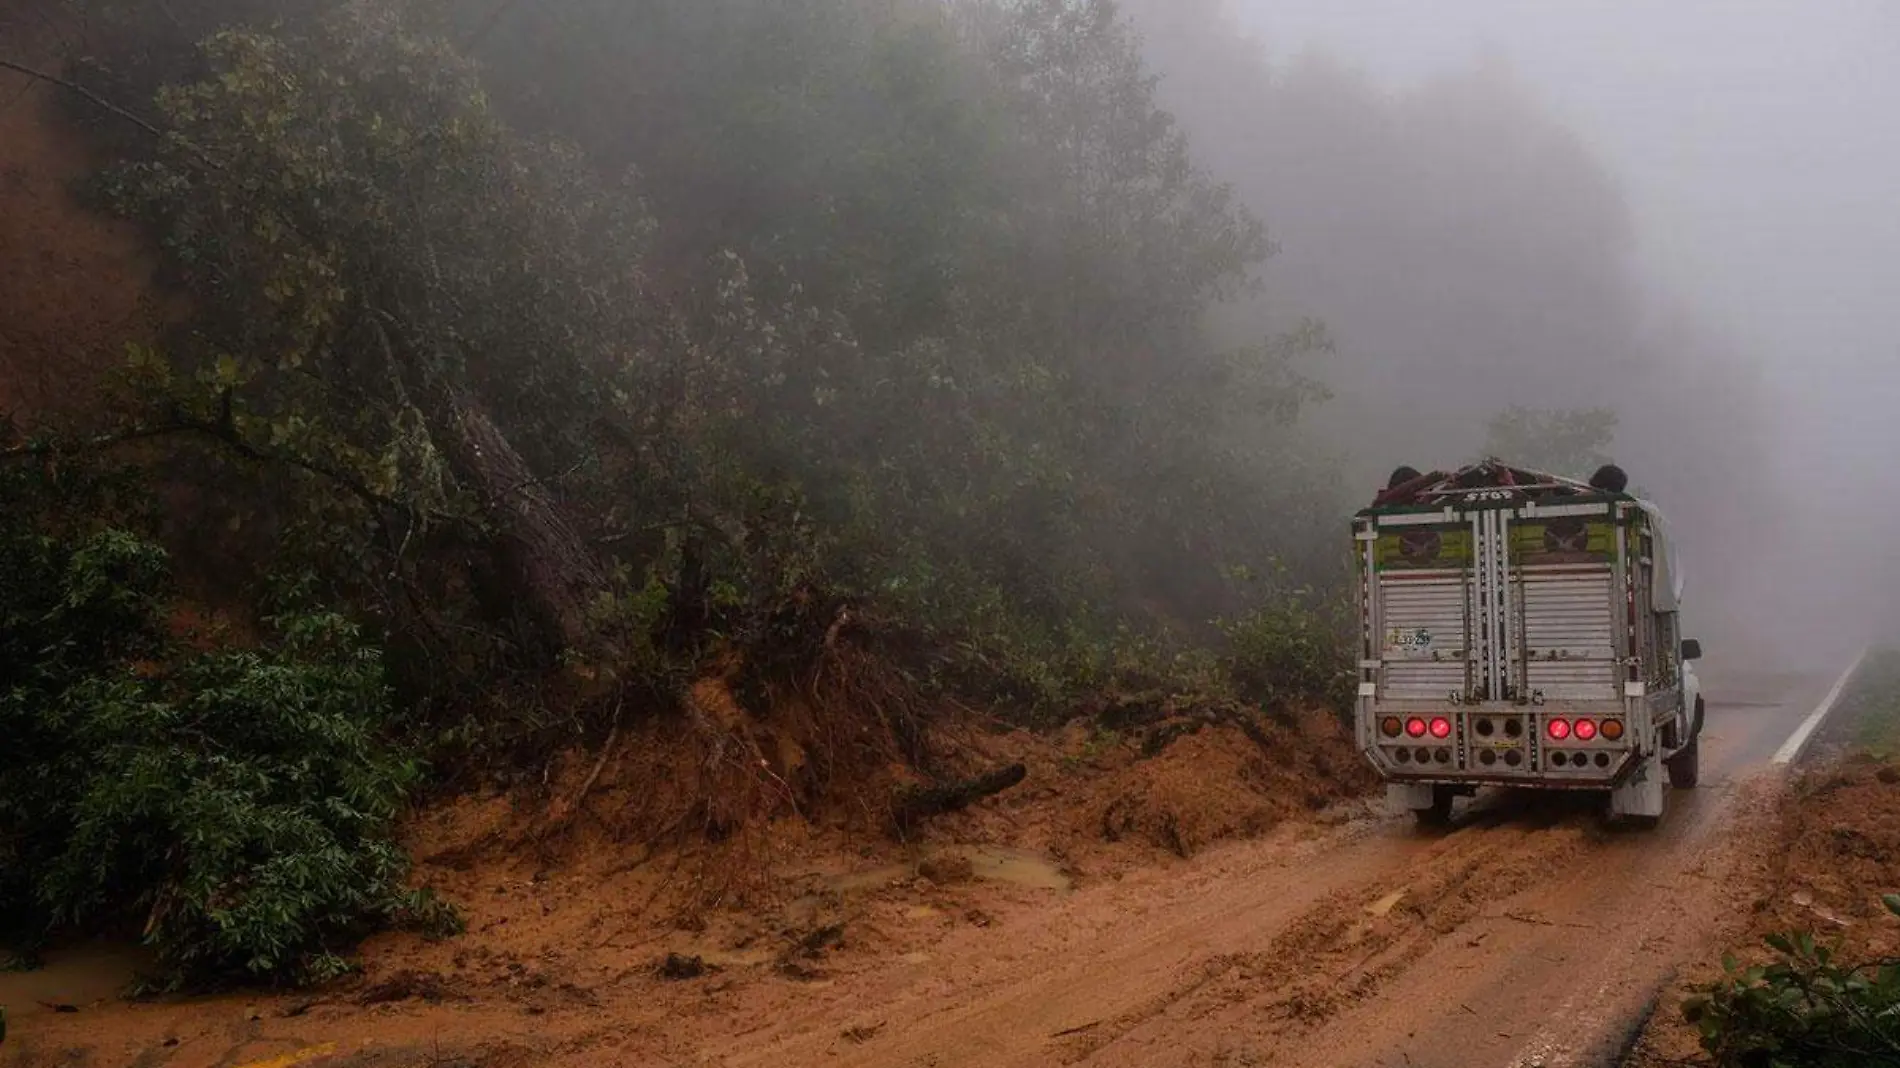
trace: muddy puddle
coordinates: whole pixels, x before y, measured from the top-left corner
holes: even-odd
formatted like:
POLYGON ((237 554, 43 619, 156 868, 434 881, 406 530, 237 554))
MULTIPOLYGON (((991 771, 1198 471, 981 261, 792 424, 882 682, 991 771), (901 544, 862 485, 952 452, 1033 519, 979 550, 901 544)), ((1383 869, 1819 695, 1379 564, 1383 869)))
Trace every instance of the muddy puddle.
MULTIPOLYGON (((4 1006, 10 1019, 17 1020, 43 1013, 80 1011, 124 995, 150 957, 137 946, 98 943, 46 951, 36 969, 0 971, 0 1006, 4 1006)), ((0 948, 0 961, 12 961, 13 953, 0 948)))

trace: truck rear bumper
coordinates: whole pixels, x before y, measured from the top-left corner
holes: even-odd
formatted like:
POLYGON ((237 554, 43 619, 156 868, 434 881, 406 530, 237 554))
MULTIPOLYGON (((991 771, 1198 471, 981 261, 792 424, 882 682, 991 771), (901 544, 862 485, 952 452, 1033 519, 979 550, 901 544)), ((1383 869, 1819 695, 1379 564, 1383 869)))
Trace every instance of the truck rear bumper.
POLYGON ((1363 702, 1359 716, 1361 752, 1385 781, 1395 784, 1469 786, 1485 785, 1548 789, 1595 790, 1614 788, 1630 777, 1641 762, 1621 703, 1526 706, 1499 703, 1456 707, 1363 702))

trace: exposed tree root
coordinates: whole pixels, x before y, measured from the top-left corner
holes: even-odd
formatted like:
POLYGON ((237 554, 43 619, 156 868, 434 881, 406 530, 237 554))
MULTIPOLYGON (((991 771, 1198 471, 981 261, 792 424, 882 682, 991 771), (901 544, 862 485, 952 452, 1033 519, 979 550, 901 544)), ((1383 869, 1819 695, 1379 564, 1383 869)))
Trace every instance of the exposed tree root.
POLYGON ((892 812, 893 823, 901 833, 909 832, 922 822, 932 817, 963 809, 976 802, 1018 785, 1027 775, 1025 764, 1017 763, 962 781, 928 787, 907 787, 900 791, 892 812))

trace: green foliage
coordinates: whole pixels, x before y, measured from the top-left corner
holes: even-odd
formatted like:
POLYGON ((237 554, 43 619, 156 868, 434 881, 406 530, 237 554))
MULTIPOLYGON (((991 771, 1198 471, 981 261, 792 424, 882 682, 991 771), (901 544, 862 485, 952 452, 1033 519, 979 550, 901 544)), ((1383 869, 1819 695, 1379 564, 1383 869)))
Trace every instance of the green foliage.
POLYGON ((599 158, 637 161, 667 240, 691 250, 673 262, 720 261, 733 248, 751 265, 758 333, 785 334, 782 295, 794 291, 838 325, 770 362, 784 387, 759 405, 761 436, 748 451, 799 482, 821 526, 837 534, 827 571, 860 591, 894 590, 952 611, 922 618, 959 629, 990 613, 986 590, 1002 588, 1015 608, 1052 627, 1093 605, 1146 625, 1141 599, 1200 623, 1223 595, 1215 564, 1263 557, 1264 542, 1286 549, 1290 493, 1283 431, 1321 391, 1298 370, 1326 341, 1317 328, 1239 348, 1212 344, 1199 323, 1207 305, 1243 288, 1269 248, 1259 224, 1195 164, 1178 129, 1158 107, 1129 29, 1106 3, 870 4, 855 0, 611 3, 574 0, 516 11, 488 37, 498 100, 566 133, 599 158))
POLYGON ((1226 670, 1242 696, 1268 706, 1315 704, 1347 716, 1352 708, 1355 672, 1350 637, 1355 622, 1350 598, 1325 598, 1310 588, 1279 592, 1262 606, 1237 619, 1221 623, 1230 644, 1226 656, 1226 670))
POLYGON ((1854 724, 1855 744, 1887 760, 1900 756, 1900 649, 1879 649, 1868 655, 1836 714, 1842 722, 1854 724))
POLYGON ((163 552, 123 528, 104 527, 53 538, 33 521, 32 477, 13 477, 0 533, 0 567, 10 590, 0 621, 0 794, 0 934, 29 943, 67 931, 115 929, 147 938, 167 985, 199 984, 224 978, 321 979, 344 967, 338 953, 367 930, 396 921, 452 926, 454 916, 428 895, 403 890, 408 861, 392 838, 392 821, 420 769, 382 743, 390 713, 380 660, 349 623, 333 615, 306 610, 272 619, 273 641, 266 649, 189 655, 175 648, 164 627, 169 573, 163 552))
MULTIPOLYGON (((1863 965, 1842 963, 1831 948, 1818 944, 1810 933, 1773 934, 1765 942, 1775 955, 1767 964, 1745 966, 1731 957, 1724 960, 1726 977, 1685 1003, 1684 1012, 1701 1033, 1703 1046, 1721 1068, 1847 1068, 1851 1066, 1900 1064, 1900 960, 1885 960, 1863 965)), ((1889 912, 1900 916, 1900 895, 1886 895, 1881 899, 1889 912)))
POLYGON ((964 5, 567 0, 512 9, 486 36, 452 5, 340 3, 211 33, 190 76, 155 94, 168 139, 107 183, 112 202, 154 228, 197 314, 159 350, 141 354, 134 384, 151 406, 182 412, 239 451, 299 472, 258 529, 287 532, 260 550, 318 571, 330 595, 373 606, 397 638, 404 686, 441 704, 486 700, 485 666, 527 664, 529 609, 560 617, 559 644, 607 635, 623 680, 673 689, 706 650, 764 634, 787 599, 816 586, 867 602, 965 654, 930 675, 1038 708, 1052 708, 1107 671, 1109 645, 1157 641, 1243 603, 1219 568, 1286 556, 1331 569, 1333 527, 1304 520, 1330 500, 1289 430, 1323 392, 1302 367, 1330 344, 1317 324, 1250 345, 1217 344, 1203 325, 1210 306, 1248 289, 1270 249, 1262 225, 1201 169, 1155 94, 1132 31, 1106 0, 1005 0, 964 5), (452 41, 515 41, 479 71, 452 41), (524 485, 546 498, 530 524, 517 521, 524 485), (601 179, 631 164, 641 182, 601 179), (516 126, 570 137, 555 145, 516 126))
POLYGON ((1548 410, 1511 407, 1497 416, 1488 424, 1485 454, 1516 464, 1574 478, 1588 478, 1596 469, 1611 462, 1607 452, 1613 442, 1619 416, 1610 409, 1548 410))
POLYGON ((516 138, 492 113, 470 68, 444 44, 403 34, 395 17, 376 5, 353 4, 293 35, 224 30, 203 43, 204 80, 161 89, 156 103, 173 133, 157 157, 119 169, 106 189, 119 208, 156 226, 177 281, 207 300, 202 314, 172 338, 161 358, 173 366, 163 382, 189 407, 225 421, 239 440, 335 474, 366 498, 389 501, 418 514, 474 515, 443 434, 443 391, 476 395, 518 448, 546 464, 573 463, 584 431, 621 395, 650 394, 659 384, 638 374, 651 364, 633 357, 651 332, 636 267, 651 228, 635 192, 598 180, 572 152, 516 138))

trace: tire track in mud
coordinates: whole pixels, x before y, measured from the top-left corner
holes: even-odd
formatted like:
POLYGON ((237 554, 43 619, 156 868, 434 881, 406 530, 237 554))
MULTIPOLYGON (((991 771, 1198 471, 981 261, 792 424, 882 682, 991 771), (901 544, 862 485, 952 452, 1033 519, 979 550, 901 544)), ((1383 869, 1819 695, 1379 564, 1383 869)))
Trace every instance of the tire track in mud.
POLYGON ((1332 891, 1288 921, 1263 950, 1213 955, 1166 993, 1109 1023, 1063 1039, 1050 1052, 1064 1064, 1193 1063, 1222 1059, 1224 1041, 1243 1034, 1248 1051, 1239 1063, 1275 1063, 1275 1050, 1327 1024, 1342 1011, 1369 999, 1468 923, 1526 889, 1589 864, 1591 831, 1537 819, 1495 824, 1481 817, 1476 824, 1453 831, 1413 858, 1403 868, 1332 891))
POLYGON ((1715 794, 1667 844, 1671 851, 1666 861, 1654 855, 1628 856, 1594 873, 1585 891, 1600 901, 1619 883, 1640 885, 1649 891, 1596 937, 1593 957, 1575 970, 1570 992, 1552 1006, 1543 1024, 1508 1062, 1511 1068, 1568 1068, 1619 1063, 1683 962, 1716 960, 1728 946, 1727 933, 1746 914, 1754 880, 1748 873, 1764 869, 1773 841, 1778 799, 1786 784, 1777 774, 1759 772, 1706 792, 1715 794))
POLYGON ((1761 826, 1774 778, 1750 775, 1682 797, 1659 833, 1585 830, 1584 860, 1534 880, 1439 943, 1401 976, 1270 1062, 1314 1068, 1342 1065, 1420 1068, 1563 1068, 1608 1065, 1680 962, 1719 956, 1716 938, 1734 909, 1764 840, 1761 826))
POLYGON ((1815 680, 1807 680, 1772 707, 1724 710, 1705 750, 1705 788, 1674 797, 1661 829, 1627 832, 1605 828, 1575 796, 1503 797, 1467 827, 1408 862, 1403 886, 1368 885, 1327 899, 1338 910, 1385 903, 1376 893, 1405 891, 1386 919, 1360 930, 1320 904, 1293 921, 1268 950, 1090 1053, 1087 1064, 1373 1065, 1415 1068, 1482 1068, 1486 1065, 1550 1068, 1605 1063, 1679 961, 1705 956, 1729 906, 1727 888, 1741 881, 1761 840, 1759 814, 1775 780, 1762 765, 1815 680))
POLYGON ((1393 836, 1389 820, 1361 817, 1317 837, 1260 841, 1194 862, 1184 870, 1152 870, 1122 883, 1096 885, 1060 908, 1023 913, 999 959, 993 938, 963 932, 942 948, 943 966, 931 965, 908 977, 864 975, 845 982, 855 989, 850 1000, 878 1005, 878 1016, 906 1020, 906 1027, 862 1048, 836 1045, 837 1030, 848 1022, 834 1002, 781 1018, 741 1043, 715 1042, 701 1056, 724 1065, 804 1063, 812 1055, 838 1066, 912 1064, 937 1067, 1050 1064, 1053 1044, 1118 1033, 1180 997, 1182 989, 1214 978, 1241 959, 1220 946, 1255 946, 1332 890, 1406 868, 1425 844, 1393 836), (979 951, 989 964, 972 969, 979 951))

